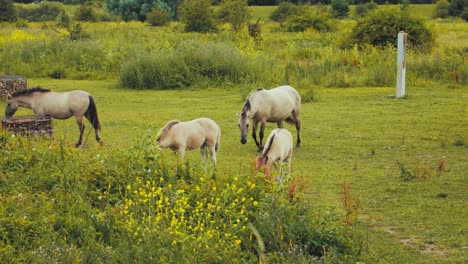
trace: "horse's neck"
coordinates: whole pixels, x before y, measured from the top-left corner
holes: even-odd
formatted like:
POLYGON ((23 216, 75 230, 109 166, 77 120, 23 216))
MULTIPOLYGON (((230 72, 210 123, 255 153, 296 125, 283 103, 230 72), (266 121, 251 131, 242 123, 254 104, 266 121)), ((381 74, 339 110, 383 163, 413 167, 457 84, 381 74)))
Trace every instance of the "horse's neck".
POLYGON ((28 95, 30 96, 21 96, 16 99, 21 107, 30 108, 31 110, 35 98, 33 98, 33 95, 28 95))

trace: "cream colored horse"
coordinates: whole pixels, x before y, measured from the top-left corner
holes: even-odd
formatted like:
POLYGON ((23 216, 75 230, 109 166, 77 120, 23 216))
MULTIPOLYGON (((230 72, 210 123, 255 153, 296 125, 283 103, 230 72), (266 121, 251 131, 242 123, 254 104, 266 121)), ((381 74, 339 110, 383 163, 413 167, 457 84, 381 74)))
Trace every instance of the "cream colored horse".
POLYGON ((98 117, 96 105, 93 96, 86 91, 78 90, 63 93, 53 92, 48 89, 44 89, 39 87, 34 88, 17 92, 12 95, 7 94, 7 105, 5 111, 6 118, 11 118, 18 109, 20 107, 30 108, 37 116, 47 116, 58 119, 67 119, 73 116, 75 116, 80 132, 78 143, 76 145, 77 148, 82 144, 82 140, 85 127, 83 123, 83 117, 86 117, 94 127, 96 140, 102 144, 101 138, 99 132, 101 125, 98 117))
POLYGON ((280 176, 282 171, 283 165, 287 165, 287 174, 289 174, 291 167, 291 162, 293 151, 293 138, 291 133, 287 129, 281 128, 275 128, 270 134, 266 142, 261 156, 256 159, 257 170, 262 167, 266 167, 266 173, 269 174, 272 166, 277 162, 280 172, 280 176))
POLYGON ((199 118, 191 121, 183 122, 177 120, 173 120, 169 122, 159 131, 159 135, 156 141, 163 148, 169 148, 179 153, 181 160, 183 160, 185 155, 185 150, 191 150, 200 148, 203 161, 206 163, 208 159, 208 154, 205 148, 208 148, 213 163, 216 164, 217 160, 217 154, 219 146, 221 131, 218 125, 212 120, 208 118, 199 118))
POLYGON ((277 123, 277 128, 283 128, 283 121, 290 123, 295 125, 297 133, 297 140, 296 147, 299 148, 301 140, 300 135, 301 123, 299 118, 301 109, 301 99, 299 94, 293 87, 285 85, 269 90, 263 89, 259 89, 253 92, 247 97, 239 117, 238 125, 240 130, 241 136, 240 142, 244 144, 246 143, 250 120, 252 120, 252 136, 258 148, 259 153, 263 148, 262 142, 264 134, 265 126, 266 122, 270 122, 277 123), (259 141, 257 141, 256 132, 258 123, 262 123, 259 134, 259 141))

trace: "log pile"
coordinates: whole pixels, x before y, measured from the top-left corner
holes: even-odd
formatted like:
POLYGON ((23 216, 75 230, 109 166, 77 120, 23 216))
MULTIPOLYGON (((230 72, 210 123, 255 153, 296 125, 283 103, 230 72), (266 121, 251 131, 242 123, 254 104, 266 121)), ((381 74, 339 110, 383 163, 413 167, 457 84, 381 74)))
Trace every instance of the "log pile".
POLYGON ((5 76, 0 76, 0 97, 5 100, 7 99, 7 95, 8 93, 11 95, 16 92, 27 89, 27 81, 26 77, 21 76, 9 75, 3 75, 5 76))
POLYGON ((10 131, 25 136, 29 135, 36 136, 47 136, 53 139, 53 129, 52 118, 48 117, 32 116, 22 116, 20 117, 15 117, 8 119, 2 119, 1 124, 2 122, 2 129, 10 131))

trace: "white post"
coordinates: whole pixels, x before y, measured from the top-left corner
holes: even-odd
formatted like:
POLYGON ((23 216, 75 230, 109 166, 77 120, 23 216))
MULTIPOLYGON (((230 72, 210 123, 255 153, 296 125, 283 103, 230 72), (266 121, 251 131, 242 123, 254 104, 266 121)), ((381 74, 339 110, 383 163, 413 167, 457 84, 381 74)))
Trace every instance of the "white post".
POLYGON ((405 84, 406 62, 406 49, 407 35, 405 32, 401 31, 398 33, 397 54, 397 69, 396 92, 396 98, 403 98, 406 96, 405 93, 405 84))

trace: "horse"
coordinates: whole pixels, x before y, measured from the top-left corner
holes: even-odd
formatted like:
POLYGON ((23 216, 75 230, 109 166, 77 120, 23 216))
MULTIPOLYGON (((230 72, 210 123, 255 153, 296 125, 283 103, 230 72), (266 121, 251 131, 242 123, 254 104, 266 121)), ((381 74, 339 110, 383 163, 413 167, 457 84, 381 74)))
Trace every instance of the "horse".
POLYGON ((296 147, 299 148, 301 140, 300 137, 301 122, 299 118, 301 109, 301 98, 298 92, 293 87, 286 85, 268 90, 261 88, 254 91, 247 97, 240 114, 238 116, 239 119, 238 124, 241 136, 240 142, 244 144, 246 143, 250 120, 252 120, 252 136, 258 148, 258 154, 263 150, 262 142, 266 123, 267 122, 277 123, 277 128, 283 128, 283 121, 295 125, 297 134, 297 140, 296 147), (259 121, 261 124, 259 135, 259 141, 257 141, 256 132, 259 121))
POLYGON ((11 118, 20 107, 31 108, 35 115, 42 116, 46 116, 58 119, 67 119, 73 116, 75 116, 79 128, 80 134, 76 147, 81 146, 85 127, 83 123, 83 116, 87 118, 94 128, 96 140, 102 145, 101 136, 100 138, 99 132, 101 128, 101 124, 98 117, 97 108, 93 96, 87 92, 82 90, 75 90, 61 93, 59 92, 54 92, 49 89, 45 89, 40 87, 33 87, 35 88, 19 91, 12 94, 7 93, 7 105, 5 111, 5 118, 11 118))
POLYGON ((266 174, 269 175, 271 167, 277 163, 279 164, 280 175, 281 175, 282 165, 285 164, 287 165, 288 175, 292 166, 290 166, 293 152, 293 138, 291 133, 287 129, 281 128, 275 128, 270 134, 266 142, 261 156, 257 158, 256 165, 257 172, 261 167, 266 167, 266 174))
POLYGON ((217 154, 220 141, 221 131, 216 122, 208 118, 198 118, 193 120, 184 122, 177 120, 169 121, 164 127, 159 130, 156 141, 161 148, 169 148, 178 152, 181 160, 183 160, 185 155, 186 150, 200 149, 203 161, 207 163, 208 155, 206 148, 209 150, 212 162, 216 165, 217 159, 217 154))

